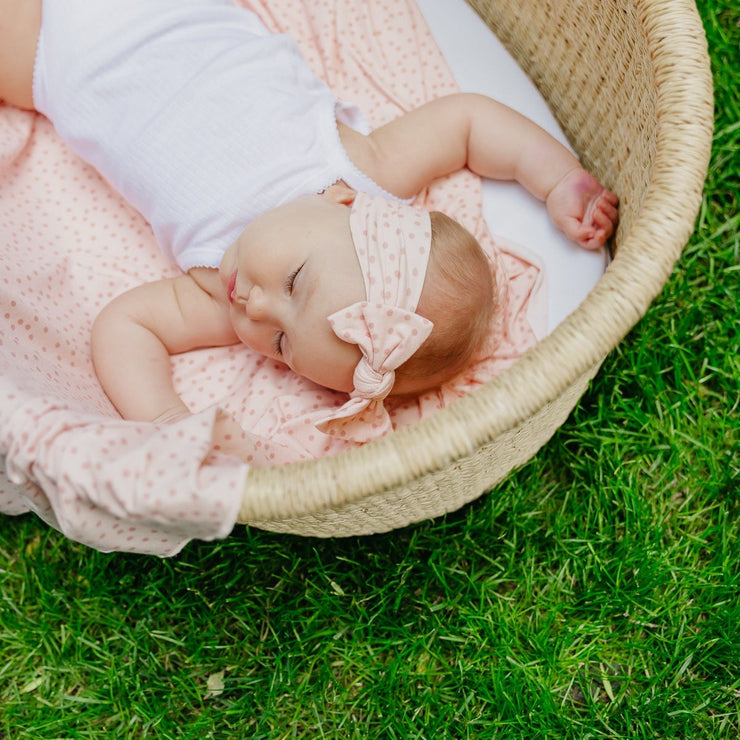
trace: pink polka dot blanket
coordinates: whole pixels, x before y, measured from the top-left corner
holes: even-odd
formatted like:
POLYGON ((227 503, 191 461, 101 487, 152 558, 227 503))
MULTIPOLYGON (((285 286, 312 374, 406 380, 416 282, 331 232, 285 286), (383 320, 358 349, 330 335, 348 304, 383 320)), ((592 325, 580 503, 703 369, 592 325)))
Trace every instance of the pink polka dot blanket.
MULTIPOLYGON (((64 144, 43 116, 0 105, 0 380, 0 511, 8 515, 32 511, 68 536, 98 549, 172 555, 191 538, 209 539, 227 536, 235 524, 248 467, 274 465, 338 453, 357 443, 323 433, 300 420, 341 407, 348 397, 320 388, 243 346, 194 351, 172 358, 177 389, 195 415, 167 426, 123 421, 111 406, 94 375, 89 349, 91 324, 101 307, 119 293, 142 282, 176 274, 178 269, 164 259, 146 222, 64 144), (230 413, 254 440, 251 458, 243 462, 212 451, 211 433, 218 414, 230 413)), ((330 85, 338 98, 358 104, 373 127, 431 99, 457 90, 455 80, 413 0, 333 2, 317 0, 242 0, 272 31, 292 34, 315 73, 330 85)), ((534 343, 532 301, 540 281, 540 268, 521 256, 516 246, 491 238, 481 214, 480 182, 468 172, 459 172, 419 194, 415 204, 446 212, 466 225, 487 249, 499 279, 505 308, 493 330, 489 353, 451 384, 412 400, 388 404, 393 427, 411 424, 451 402, 509 366, 534 343)))

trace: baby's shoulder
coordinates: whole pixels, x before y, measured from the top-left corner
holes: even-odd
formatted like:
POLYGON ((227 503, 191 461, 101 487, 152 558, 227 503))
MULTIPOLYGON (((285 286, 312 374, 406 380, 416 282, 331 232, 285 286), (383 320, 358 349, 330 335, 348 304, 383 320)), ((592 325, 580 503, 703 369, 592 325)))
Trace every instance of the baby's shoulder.
POLYGON ((192 340, 192 346, 221 346, 236 343, 237 339, 231 323, 230 308, 225 289, 221 284, 218 270, 214 268, 197 267, 172 280, 173 299, 178 309, 179 320, 192 340))

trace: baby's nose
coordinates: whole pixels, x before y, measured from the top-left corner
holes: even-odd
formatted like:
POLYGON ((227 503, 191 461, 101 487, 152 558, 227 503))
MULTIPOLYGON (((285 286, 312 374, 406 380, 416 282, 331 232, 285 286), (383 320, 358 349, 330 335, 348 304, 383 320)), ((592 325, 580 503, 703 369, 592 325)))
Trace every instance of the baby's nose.
POLYGON ((264 291, 257 285, 253 285, 250 290, 245 303, 245 310, 249 319, 256 321, 264 320, 269 317, 268 302, 267 297, 264 291))

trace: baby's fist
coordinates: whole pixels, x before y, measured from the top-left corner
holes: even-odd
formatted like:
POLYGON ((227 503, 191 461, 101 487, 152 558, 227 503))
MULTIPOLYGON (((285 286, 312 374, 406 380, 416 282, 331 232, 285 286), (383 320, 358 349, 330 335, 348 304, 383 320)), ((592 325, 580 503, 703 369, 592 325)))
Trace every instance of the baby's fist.
POLYGON ((605 188, 593 176, 578 166, 567 173, 553 188, 547 198, 547 208, 553 222, 569 238, 586 249, 595 249, 603 246, 614 230, 618 221, 618 199, 616 195, 605 188))

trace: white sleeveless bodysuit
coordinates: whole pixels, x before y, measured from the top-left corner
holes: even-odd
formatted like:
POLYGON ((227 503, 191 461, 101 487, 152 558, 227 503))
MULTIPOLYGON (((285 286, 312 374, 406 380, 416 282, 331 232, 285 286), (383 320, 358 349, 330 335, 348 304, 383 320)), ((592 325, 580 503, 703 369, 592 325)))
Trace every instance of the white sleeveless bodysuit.
POLYGON ((393 198, 353 165, 341 144, 336 125, 337 119, 365 134, 369 130, 358 108, 338 102, 327 85, 313 75, 289 36, 270 34, 254 14, 223 0, 45 0, 34 77, 34 99, 37 109, 49 118, 62 138, 82 157, 95 167, 149 221, 164 252, 184 270, 197 266, 218 267, 222 254, 254 217, 300 195, 318 193, 340 179, 356 190, 393 198))

